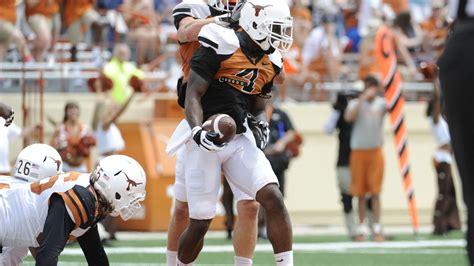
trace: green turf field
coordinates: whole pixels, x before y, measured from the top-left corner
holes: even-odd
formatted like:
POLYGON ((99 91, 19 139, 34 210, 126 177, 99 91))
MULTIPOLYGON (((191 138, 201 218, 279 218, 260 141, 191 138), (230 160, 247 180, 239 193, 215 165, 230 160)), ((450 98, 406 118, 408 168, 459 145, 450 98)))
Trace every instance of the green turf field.
MULTIPOLYGON (((395 234, 390 241, 379 244, 368 241, 361 243, 350 242, 345 236, 314 235, 306 236, 295 236, 294 241, 295 255, 294 253, 295 265, 401 265, 405 266, 426 265, 452 266, 459 265, 467 265, 467 261, 465 256, 463 235, 460 231, 443 237, 436 237, 426 234, 421 235, 417 241, 413 235, 395 234)), ((107 249, 111 265, 164 265, 166 260, 165 250, 166 240, 162 239, 154 240, 126 240, 115 242, 113 247, 107 249)), ((205 250, 199 257, 196 264, 205 265, 233 265, 232 243, 228 240, 217 238, 206 239, 205 250)), ((69 245, 65 250, 60 258, 60 265, 86 265, 78 245, 69 245)), ((253 265, 274 265, 272 252, 268 241, 259 240, 253 265)), ((29 263, 33 260, 28 258, 29 263)))

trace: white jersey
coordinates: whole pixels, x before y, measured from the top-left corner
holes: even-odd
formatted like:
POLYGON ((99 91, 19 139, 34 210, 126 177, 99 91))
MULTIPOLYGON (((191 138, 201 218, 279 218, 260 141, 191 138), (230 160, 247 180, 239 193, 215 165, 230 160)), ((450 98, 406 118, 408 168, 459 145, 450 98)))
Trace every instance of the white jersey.
POLYGON ((19 187, 26 186, 29 184, 27 181, 14 177, 10 176, 6 176, 0 175, 0 190, 8 189, 13 188, 19 187))
POLYGON ((75 224, 75 228, 71 233, 71 237, 78 237, 82 235, 94 224, 95 220, 97 202, 95 191, 90 187, 90 174, 82 174, 75 172, 70 172, 51 177, 34 183, 28 183, 24 185, 13 186, 10 188, 0 190, 0 244, 4 246, 15 247, 35 247, 39 246, 37 239, 43 229, 47 217, 49 205, 49 201, 53 194, 61 196, 64 201, 67 211, 70 217, 75 224))

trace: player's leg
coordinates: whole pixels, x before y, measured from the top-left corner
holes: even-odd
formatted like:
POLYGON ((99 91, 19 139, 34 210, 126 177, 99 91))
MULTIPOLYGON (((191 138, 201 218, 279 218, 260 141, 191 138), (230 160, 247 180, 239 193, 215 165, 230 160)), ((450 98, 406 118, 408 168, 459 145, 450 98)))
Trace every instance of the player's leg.
POLYGON ((21 265, 23 261, 26 257, 28 253, 28 247, 3 247, 3 252, 2 250, 3 257, 1 261, 0 259, 0 265, 5 266, 14 266, 21 265))
POLYGON ((235 226, 233 237, 233 242, 235 253, 235 265, 252 265, 253 261, 252 261, 255 249, 257 238, 258 212, 259 204, 249 196, 244 193, 230 184, 229 184, 233 192, 237 202, 238 217, 235 226))
POLYGON ((181 236, 178 243, 178 265, 193 263, 199 254, 203 246, 204 237, 208 230, 210 223, 216 214, 216 207, 219 189, 221 182, 221 163, 220 159, 216 153, 207 152, 198 147, 193 141, 185 145, 186 160, 185 175, 186 196, 188 200, 189 216, 190 217, 188 226, 181 236))
POLYGON ((189 213, 186 194, 185 179, 185 162, 186 160, 185 155, 184 148, 181 148, 176 155, 175 181, 174 188, 174 196, 175 198, 173 211, 168 229, 167 246, 167 265, 172 266, 176 266, 177 262, 178 241, 181 235, 187 227, 189 222, 189 213))
POLYGON ((350 192, 351 182, 351 176, 350 169, 346 166, 338 166, 337 169, 337 175, 339 188, 341 195, 341 200, 343 207, 344 217, 346 226, 348 233, 351 238, 355 238, 356 232, 356 225, 355 218, 352 201, 353 198, 350 192))
POLYGON ((227 180, 224 177, 223 186, 224 187, 223 192, 222 201, 224 206, 225 212, 225 225, 227 233, 227 239, 232 239, 232 232, 234 229, 235 218, 234 217, 234 208, 233 204, 234 200, 234 196, 227 180))
POLYGON ((237 147, 229 157, 224 160, 223 169, 226 177, 231 184, 257 200, 262 205, 266 212, 267 228, 268 236, 274 251, 277 265, 292 265, 293 261, 292 250, 292 231, 291 222, 285 205, 283 200, 283 196, 278 187, 278 182, 269 162, 263 154, 247 136, 240 136, 228 144, 237 147))

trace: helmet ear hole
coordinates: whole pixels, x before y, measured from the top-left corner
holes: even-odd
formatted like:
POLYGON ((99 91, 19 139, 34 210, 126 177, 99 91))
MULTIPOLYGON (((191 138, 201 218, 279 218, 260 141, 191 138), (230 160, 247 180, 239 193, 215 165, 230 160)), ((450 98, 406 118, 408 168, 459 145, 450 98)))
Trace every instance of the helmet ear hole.
POLYGON ((115 198, 116 200, 120 200, 121 199, 121 195, 117 192, 115 194, 115 198))
POLYGON ((253 22, 252 25, 253 28, 256 29, 257 29, 258 26, 256 22, 253 22))

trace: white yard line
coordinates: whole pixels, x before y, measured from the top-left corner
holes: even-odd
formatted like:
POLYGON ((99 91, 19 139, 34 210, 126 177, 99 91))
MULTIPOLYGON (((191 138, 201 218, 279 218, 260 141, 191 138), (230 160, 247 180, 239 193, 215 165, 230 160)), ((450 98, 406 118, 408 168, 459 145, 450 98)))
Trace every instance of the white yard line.
MULTIPOLYGON (((407 250, 397 251, 404 254, 420 254, 416 252, 418 248, 443 247, 464 247, 466 243, 464 240, 424 240, 420 241, 397 241, 380 243, 370 242, 357 243, 353 242, 316 243, 299 243, 293 244, 293 250, 297 252, 344 252, 353 251, 357 252, 365 248, 364 252, 370 253, 372 250, 376 251, 379 249, 405 249, 407 250)), ((166 254, 166 247, 113 247, 105 249, 108 254, 131 254, 135 253, 146 254, 166 254)), ((204 253, 210 253, 233 252, 233 245, 206 245, 203 250, 204 253)), ((67 248, 61 253, 64 255, 83 255, 81 248, 67 248)), ((272 248, 270 244, 257 244, 256 249, 257 252, 272 252, 272 248)), ((442 252, 435 251, 439 254, 445 254, 442 252)), ((449 254, 453 253, 445 253, 449 254)))

